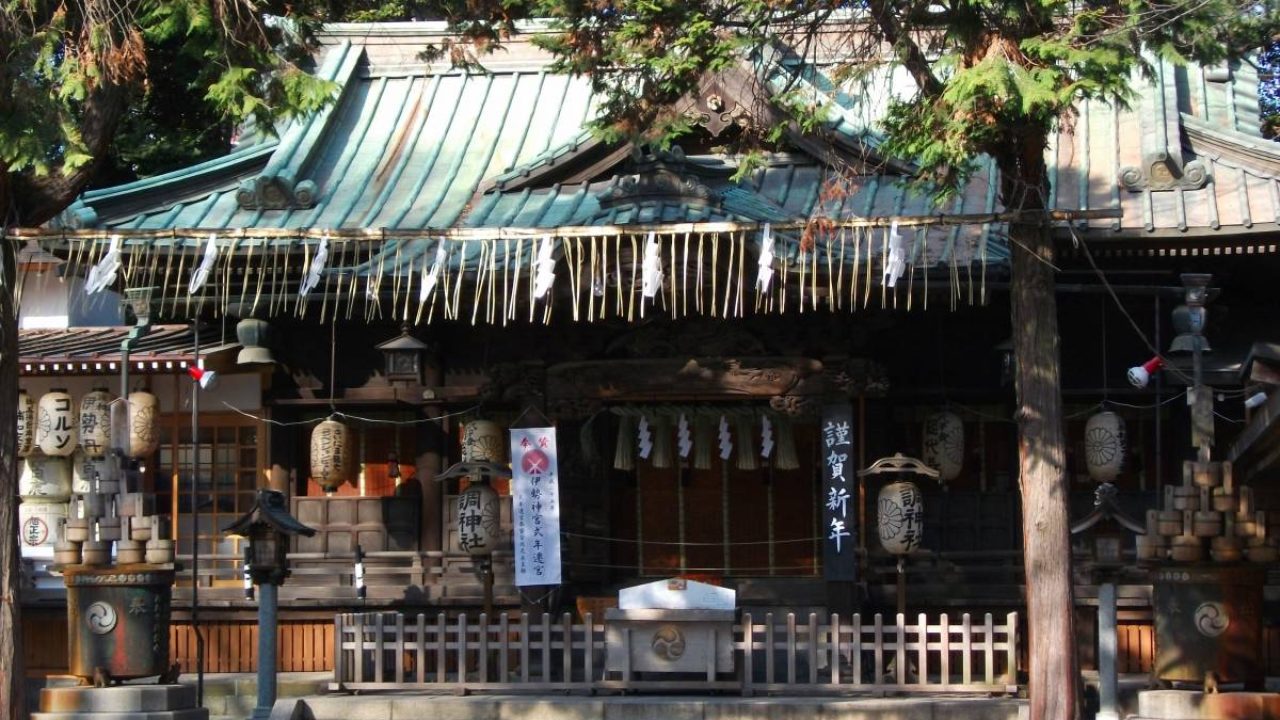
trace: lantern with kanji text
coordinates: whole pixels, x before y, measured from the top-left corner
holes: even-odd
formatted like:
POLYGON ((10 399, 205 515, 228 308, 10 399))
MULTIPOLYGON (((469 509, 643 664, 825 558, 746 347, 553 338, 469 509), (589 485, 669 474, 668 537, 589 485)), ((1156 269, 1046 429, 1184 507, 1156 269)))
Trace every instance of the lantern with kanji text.
POLYGON ((946 482, 958 477, 963 467, 965 444, 963 421, 953 412, 939 412, 931 415, 925 420, 922 459, 928 466, 937 470, 941 481, 946 482))
POLYGON ((111 396, 105 388, 96 388, 83 396, 80 403, 79 424, 80 446, 87 457, 100 458, 106 455, 110 442, 110 410, 111 396))
POLYGON ((311 478, 327 492, 333 492, 347 480, 349 464, 350 434, 345 424, 331 418, 318 424, 312 432, 310 450, 311 478))
POLYGON ((500 463, 505 460, 505 438, 499 425, 495 422, 482 420, 477 420, 466 423, 463 427, 461 446, 462 462, 485 462, 500 463))
POLYGON ((459 548, 473 556, 489 555, 497 546, 501 536, 500 517, 500 507, 498 495, 487 482, 477 482, 472 484, 459 495, 457 516, 459 548))
POLYGON ((78 441, 78 425, 72 397, 65 389, 58 388, 46 393, 40 398, 37 409, 37 420, 35 443, 43 454, 50 456, 69 456, 75 451, 78 441))
POLYGON ((878 513, 878 533, 881 544, 887 552, 897 555, 907 555, 919 548, 923 537, 923 502, 921 492, 915 483, 907 481, 899 481, 888 484, 880 490, 877 503, 878 513))
POLYGON ((25 457, 31 454, 35 446, 34 439, 35 420, 34 401, 24 390, 19 390, 16 412, 17 435, 16 454, 20 457, 25 457))

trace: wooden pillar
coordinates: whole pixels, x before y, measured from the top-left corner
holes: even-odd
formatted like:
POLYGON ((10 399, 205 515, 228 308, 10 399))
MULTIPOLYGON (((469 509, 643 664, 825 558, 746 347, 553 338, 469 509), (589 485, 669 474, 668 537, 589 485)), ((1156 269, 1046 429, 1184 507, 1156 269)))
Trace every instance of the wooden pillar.
MULTIPOLYGON (((423 552, 439 551, 443 549, 445 529, 442 522, 445 492, 441 484, 434 479, 442 469, 442 462, 446 452, 447 420, 427 422, 417 424, 415 471, 421 490, 421 508, 419 549, 423 552)), ((437 358, 429 356, 424 359, 424 387, 429 393, 443 384, 443 371, 437 358)), ((445 413, 441 405, 427 403, 423 408, 424 417, 438 417, 445 413)))
POLYGON ((291 481, 298 469, 299 448, 298 427, 284 427, 271 423, 266 424, 269 468, 265 480, 267 488, 282 492, 290 498, 296 493, 291 481))

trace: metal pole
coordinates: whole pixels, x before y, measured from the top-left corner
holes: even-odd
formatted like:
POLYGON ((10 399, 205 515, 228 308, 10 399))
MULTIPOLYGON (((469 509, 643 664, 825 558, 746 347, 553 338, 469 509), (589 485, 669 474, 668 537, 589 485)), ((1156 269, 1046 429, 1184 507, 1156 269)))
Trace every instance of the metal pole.
POLYGON ((270 581, 259 584, 259 614, 258 665, 257 677, 258 693, 257 706, 252 713, 251 720, 269 720, 272 708, 276 700, 277 632, 277 598, 278 586, 270 581))
MULTIPOLYGON (((199 493, 199 458, 200 444, 198 430, 199 400, 199 383, 191 382, 191 396, 192 470, 190 482, 192 531, 191 536, 192 591, 191 622, 196 641, 197 707, 203 707, 204 639, 199 623, 199 493)), ((200 342, 199 323, 197 319, 193 324, 194 349, 193 358, 196 367, 200 367, 200 342)))
MULTIPOLYGON (((1158 490, 1164 484, 1163 467, 1162 429, 1163 401, 1163 373, 1156 373, 1155 382, 1155 475, 1150 486, 1158 490)), ((1159 351, 1163 352, 1161 333, 1162 310, 1160 296, 1156 295, 1154 301, 1155 320, 1154 325, 1155 348, 1159 351)), ((1144 482, 1141 489, 1146 490, 1148 485, 1144 482)))

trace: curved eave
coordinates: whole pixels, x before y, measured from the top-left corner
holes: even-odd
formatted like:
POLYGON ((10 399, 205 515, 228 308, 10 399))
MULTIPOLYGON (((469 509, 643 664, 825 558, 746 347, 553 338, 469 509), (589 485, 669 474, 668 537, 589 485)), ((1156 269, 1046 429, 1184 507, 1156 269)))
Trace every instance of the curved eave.
POLYGON ((86 192, 59 217, 54 226, 76 229, 96 227, 102 220, 144 212, 155 206, 157 196, 188 202, 222 191, 233 189, 240 180, 261 171, 266 166, 279 144, 279 139, 272 139, 250 147, 236 150, 228 155, 185 168, 119 186, 86 192))

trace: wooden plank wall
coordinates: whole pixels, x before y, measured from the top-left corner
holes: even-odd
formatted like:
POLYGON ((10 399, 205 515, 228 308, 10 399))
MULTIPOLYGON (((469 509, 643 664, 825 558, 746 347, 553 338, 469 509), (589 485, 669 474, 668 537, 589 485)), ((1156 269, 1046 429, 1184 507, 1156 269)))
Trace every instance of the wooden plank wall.
POLYGON ((35 676, 66 674, 69 670, 68 655, 68 625, 66 609, 61 608, 34 608, 24 607, 21 611, 23 634, 23 651, 26 673, 35 676))
MULTIPOLYGON (((1120 623, 1118 627, 1118 648, 1117 669, 1118 673, 1150 673, 1153 668, 1155 656, 1155 647, 1154 626, 1149 623, 1120 623)), ((1264 627, 1263 650, 1263 663, 1268 677, 1280 676, 1280 626, 1269 626, 1264 627)))
MULTIPOLYGON (((314 620, 296 621, 288 620, 280 622, 277 648, 281 672, 302 672, 329 671, 333 669, 333 648, 334 628, 331 620, 314 620)), ((256 660, 258 635, 256 622, 236 620, 201 623, 205 645, 205 671, 211 673, 236 672, 254 672, 257 668, 256 660)), ((189 623, 175 623, 170 630, 171 654, 175 662, 180 662, 184 672, 193 672, 196 666, 196 634, 189 623)))

